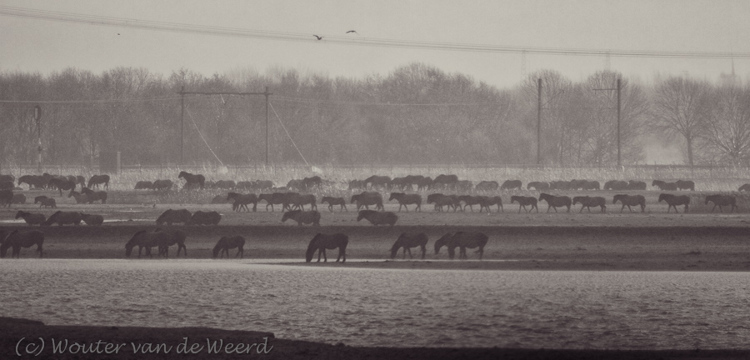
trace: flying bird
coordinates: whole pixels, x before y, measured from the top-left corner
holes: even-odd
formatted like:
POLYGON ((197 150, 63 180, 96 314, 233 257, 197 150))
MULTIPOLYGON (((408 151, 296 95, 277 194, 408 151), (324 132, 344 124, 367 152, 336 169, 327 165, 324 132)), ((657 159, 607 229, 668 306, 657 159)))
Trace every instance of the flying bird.
POLYGON ((313 34, 314 37, 318 40, 322 40, 322 38, 324 37, 320 36, 313 34))
POLYGON ((350 33, 358 33, 354 30, 350 30, 346 32, 347 34, 350 33))

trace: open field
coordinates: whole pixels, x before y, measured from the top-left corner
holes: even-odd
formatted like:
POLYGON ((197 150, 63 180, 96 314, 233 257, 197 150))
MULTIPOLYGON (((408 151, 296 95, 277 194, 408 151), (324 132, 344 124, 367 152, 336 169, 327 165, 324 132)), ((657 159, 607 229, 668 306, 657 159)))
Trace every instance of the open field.
MULTIPOLYGON (((541 213, 518 213, 518 204, 506 204, 504 212, 498 213, 460 212, 436 213, 426 204, 421 212, 400 212, 396 227, 373 226, 364 220, 357 222, 353 206, 346 212, 330 212, 320 205, 322 227, 298 226, 292 221, 280 222, 282 211, 266 212, 264 204, 255 212, 234 213, 229 204, 160 204, 158 193, 129 191, 111 191, 111 204, 76 205, 68 198, 59 198, 58 209, 104 215, 105 223, 102 227, 78 226, 56 226, 40 228, 45 234, 45 256, 52 258, 124 258, 124 244, 137 230, 154 230, 156 217, 167 208, 186 208, 192 212, 217 210, 223 215, 221 223, 216 227, 174 225, 187 232, 188 258, 210 258, 212 248, 222 235, 241 235, 246 237, 245 256, 254 259, 297 259, 288 262, 302 262, 307 243, 318 232, 348 234, 350 241, 347 266, 438 268, 508 269, 726 270, 750 271, 750 219, 747 215, 748 208, 743 206, 740 213, 708 213, 694 209, 688 214, 667 213, 666 204, 655 202, 658 192, 647 191, 647 212, 620 213, 619 206, 610 206, 605 214, 598 211, 579 213, 580 204, 570 212, 546 213, 546 204, 540 203, 541 213), (446 261, 445 250, 436 256, 431 246, 444 232, 477 231, 487 234, 490 240, 485 249, 484 261, 446 261), (390 261, 389 249, 401 232, 424 232, 429 236, 428 253, 424 261, 390 261), (125 199, 139 199, 124 204, 118 202, 125 199)), ((49 216, 55 210, 38 208, 30 203, 0 210, 0 220, 5 231, 30 228, 19 220, 12 219, 18 209, 43 213, 49 216)), ((396 211, 398 206, 392 202, 386 205, 387 211, 396 211)), ((31 257, 34 253, 29 249, 23 249, 22 256, 31 257)), ((46 191, 24 191, 30 196, 38 193, 53 194, 46 191)), ((610 198, 613 192, 596 192, 610 198)), ((469 251, 470 259, 476 259, 477 255, 469 251)), ((329 253, 335 259, 335 251, 329 253)))

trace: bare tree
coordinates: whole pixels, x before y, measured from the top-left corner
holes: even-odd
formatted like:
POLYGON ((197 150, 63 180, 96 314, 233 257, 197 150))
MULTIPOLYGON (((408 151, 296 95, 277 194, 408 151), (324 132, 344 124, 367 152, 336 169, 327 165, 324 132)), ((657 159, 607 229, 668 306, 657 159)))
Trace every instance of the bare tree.
POLYGON ((712 95, 710 100, 714 105, 709 118, 703 129, 702 136, 705 140, 710 151, 717 155, 720 161, 731 163, 735 165, 746 164, 750 161, 750 89, 734 84, 725 84, 718 88, 712 95))
POLYGON ((662 133, 670 137, 681 136, 685 139, 687 146, 688 165, 693 166, 694 162, 693 148, 696 138, 700 136, 700 130, 705 126, 711 110, 709 99, 711 87, 705 82, 679 77, 670 77, 656 84, 652 100, 653 104, 651 111, 652 125, 662 133))

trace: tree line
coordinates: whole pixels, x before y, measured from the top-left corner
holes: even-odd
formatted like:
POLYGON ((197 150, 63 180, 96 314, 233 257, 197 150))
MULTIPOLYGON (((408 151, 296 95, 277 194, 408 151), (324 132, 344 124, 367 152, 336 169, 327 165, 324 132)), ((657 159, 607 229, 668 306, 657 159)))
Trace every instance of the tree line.
POLYGON ((293 69, 273 68, 264 73, 248 70, 206 76, 183 68, 166 76, 141 68, 116 68, 99 74, 74 68, 48 74, 0 71, 0 161, 4 164, 35 164, 40 134, 44 164, 88 165, 105 152, 120 151, 123 165, 178 164, 183 156, 187 164, 219 163, 237 165, 264 164, 266 141, 266 106, 264 96, 218 96, 185 95, 182 109, 180 91, 227 92, 271 92, 268 124, 270 159, 271 163, 354 164, 532 164, 537 162, 537 81, 542 78, 541 160, 542 164, 610 166, 617 163, 617 91, 611 90, 621 78, 621 108, 620 137, 623 164, 643 162, 645 141, 654 134, 680 144, 688 164, 714 163, 747 165, 750 158, 750 87, 728 76, 713 82, 682 76, 656 77, 651 85, 643 85, 612 71, 598 71, 582 81, 574 81, 550 69, 530 74, 513 88, 500 89, 459 73, 448 73, 423 63, 413 63, 383 75, 372 75, 359 79, 302 73, 293 69), (43 116, 39 124, 33 120, 33 107, 40 104, 43 116))

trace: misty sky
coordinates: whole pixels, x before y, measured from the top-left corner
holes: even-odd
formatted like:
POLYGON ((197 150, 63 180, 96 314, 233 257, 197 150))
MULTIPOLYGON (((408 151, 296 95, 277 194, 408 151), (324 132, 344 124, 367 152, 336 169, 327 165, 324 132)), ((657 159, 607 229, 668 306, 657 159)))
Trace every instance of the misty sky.
MULTIPOLYGON (((498 87, 509 87, 518 83, 524 74, 542 68, 556 69, 577 82, 606 66, 606 57, 526 54, 512 53, 495 53, 347 45, 325 39, 352 37, 398 40, 409 44, 419 42, 572 49, 716 52, 750 53, 750 21, 750 1, 468 1, 253 1, 30 1, 0 0, 0 7, 15 7, 107 17, 295 34, 309 34, 309 38, 293 41, 148 30, 119 26, 105 26, 0 15, 0 69, 47 73, 73 67, 99 72, 119 66, 143 67, 166 75, 182 67, 208 75, 248 69, 264 72, 275 65, 337 76, 359 77, 371 74, 386 74, 397 67, 417 61, 438 67, 448 72, 461 72, 498 87), (311 34, 324 36, 318 42, 311 34), (357 34, 344 34, 349 30, 356 30, 357 34)), ((610 56, 610 68, 649 82, 655 74, 686 73, 711 80, 731 70, 731 59, 684 59, 628 58, 610 56)), ((750 59, 737 57, 734 61, 737 74, 745 78, 749 72, 750 59)))
POLYGON ((113 1, 85 0, 58 1, 0 0, 0 13, 14 7, 52 12, 90 15, 93 23, 102 18, 141 20, 159 23, 266 32, 270 34, 291 34, 298 37, 291 41, 241 36, 222 36, 141 29, 127 26, 108 26, 0 15, 0 70, 48 73, 74 67, 98 73, 118 66, 143 67, 166 76, 176 69, 185 68, 209 75, 251 70, 262 73, 273 67, 295 68, 304 73, 313 72, 336 76, 359 77, 375 74, 385 75, 397 68, 413 62, 422 62, 449 72, 460 72, 501 88, 513 87, 528 73, 541 69, 555 69, 574 81, 580 81, 606 66, 636 80, 650 82, 656 74, 689 74, 694 77, 713 81, 722 73, 731 73, 732 59, 627 57, 581 56, 464 51, 431 50, 408 45, 418 43, 478 44, 524 48, 545 48, 628 51, 730 52, 740 54, 734 61, 735 72, 745 80, 750 76, 750 1, 687 1, 683 0, 615 1, 592 0, 580 1, 446 1, 442 0, 382 1, 311 1, 289 0, 248 1, 144 0, 113 1), (398 47, 350 45, 337 40, 350 38, 397 41, 408 46, 398 47), (312 34, 323 36, 323 40, 317 41, 312 34))

